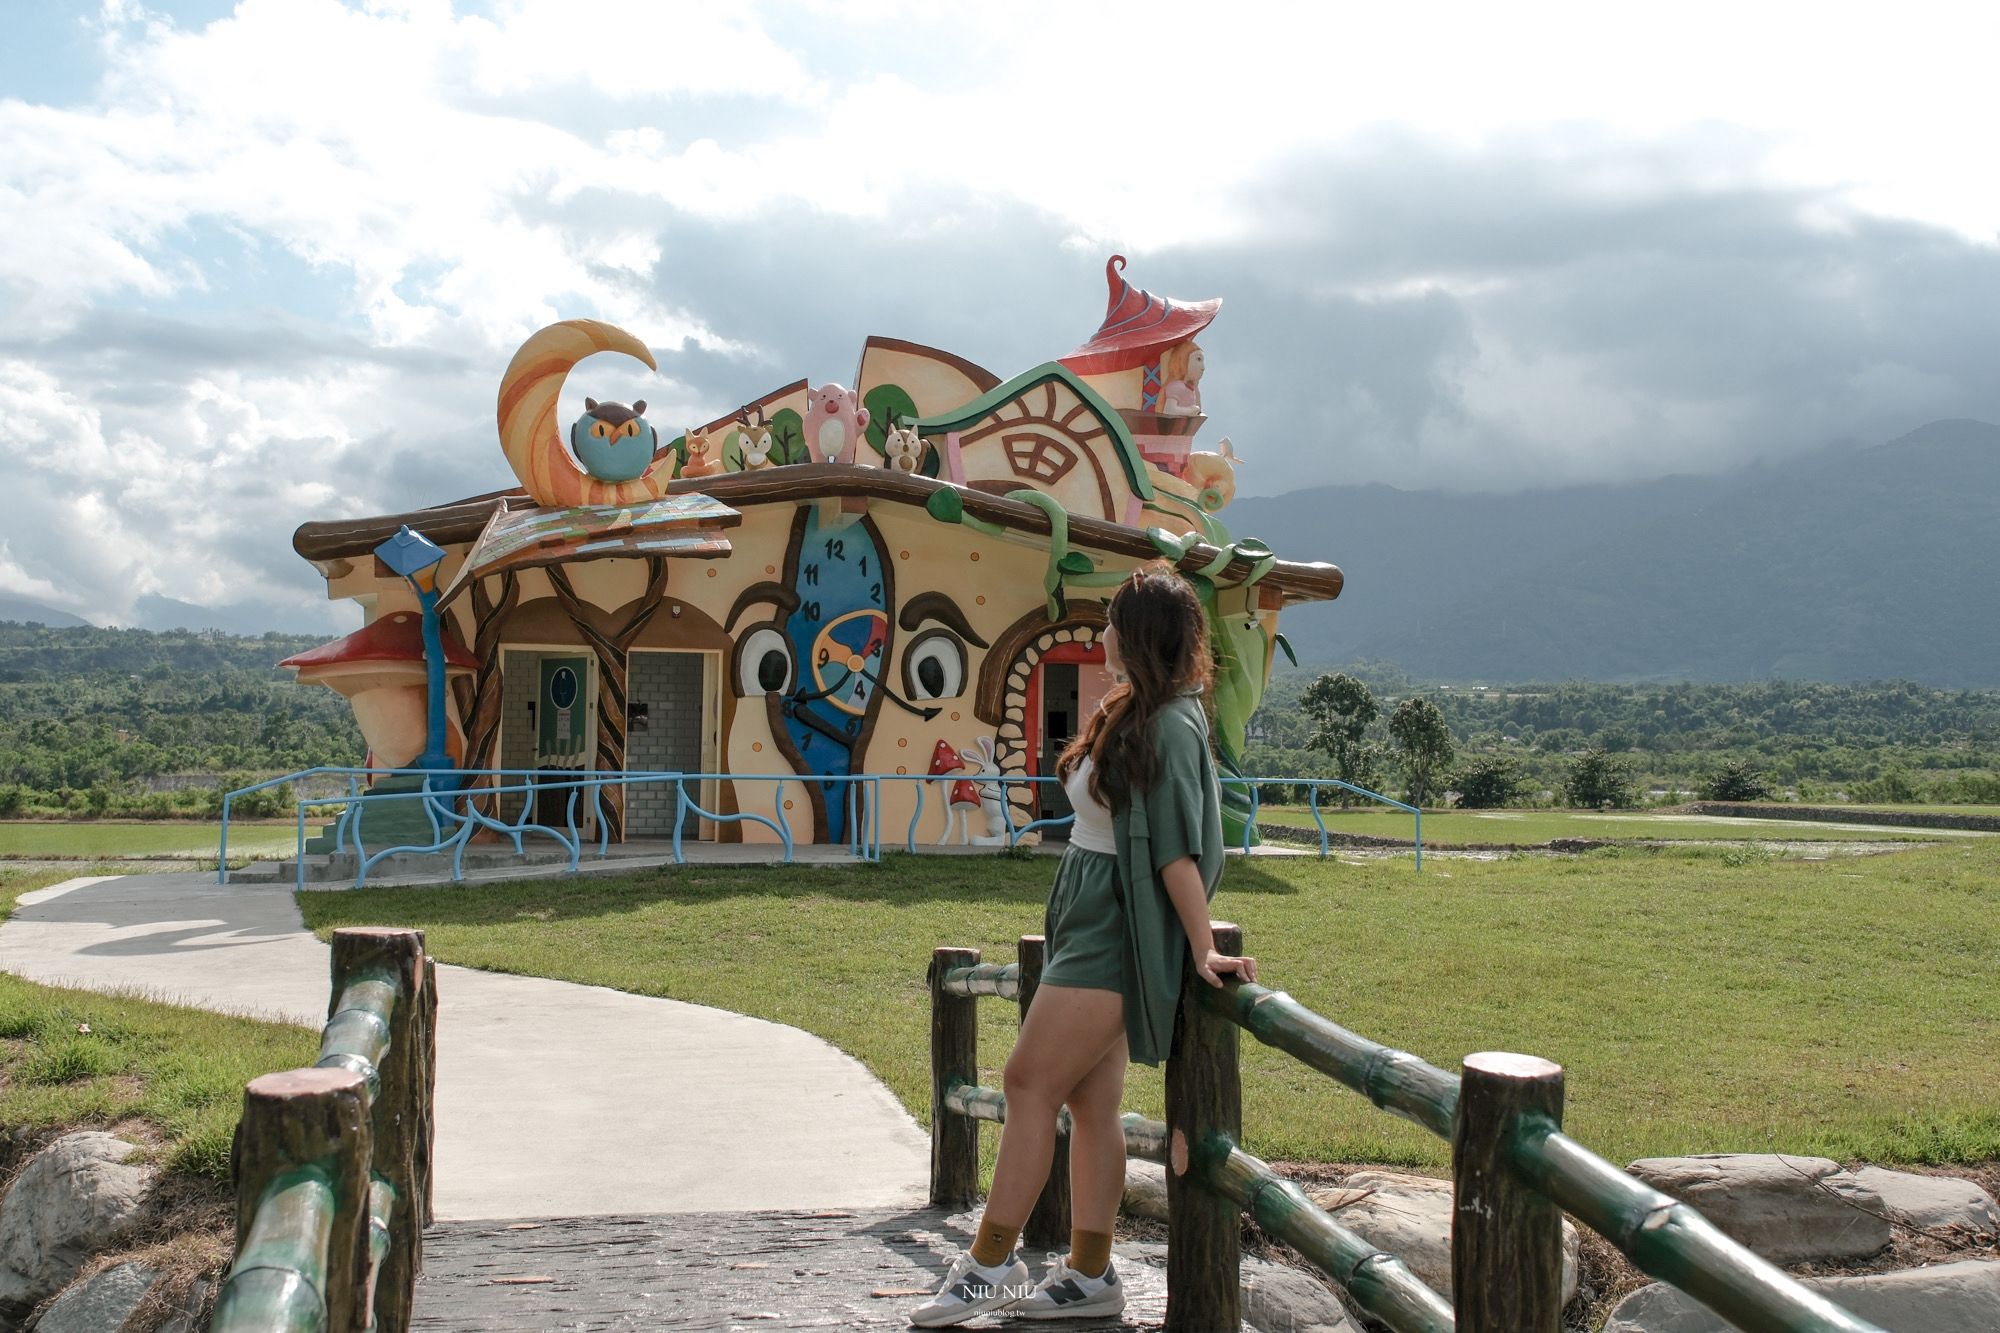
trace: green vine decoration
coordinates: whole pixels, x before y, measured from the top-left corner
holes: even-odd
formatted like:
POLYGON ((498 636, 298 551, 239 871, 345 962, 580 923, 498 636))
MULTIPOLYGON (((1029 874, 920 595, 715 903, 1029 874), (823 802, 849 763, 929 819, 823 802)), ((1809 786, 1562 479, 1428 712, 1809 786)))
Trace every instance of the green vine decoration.
MULTIPOLYGON (((1224 774, 1239 777, 1247 722, 1263 695, 1267 657, 1265 632, 1254 615, 1225 617, 1220 606, 1220 590, 1249 588, 1266 578, 1278 559, 1263 542, 1250 538, 1233 541, 1227 529, 1198 507, 1186 505, 1173 496, 1161 495, 1166 504, 1148 502, 1144 508, 1167 519, 1191 524, 1178 533, 1162 525, 1144 530, 1153 548, 1178 568, 1204 544, 1215 551, 1193 571, 1182 571, 1197 592, 1207 618, 1215 671, 1214 692, 1218 761, 1224 774), (1239 560, 1249 566, 1242 578, 1223 584, 1219 582, 1239 560)), ((1040 491, 1024 489, 1009 492, 1005 497, 1034 507, 1047 517, 1050 531, 1044 582, 1048 620, 1061 621, 1067 613, 1067 587, 1113 587, 1130 575, 1128 571, 1101 570, 1088 554, 1070 548, 1068 513, 1056 499, 1040 491)), ((935 490, 926 502, 927 511, 939 522, 958 524, 987 536, 1004 536, 1004 527, 965 512, 962 495, 955 486, 935 490)), ((1223 788, 1225 832, 1233 844, 1243 838, 1250 808, 1249 795, 1240 785, 1223 788)), ((1296 654, 1282 634, 1273 641, 1296 666, 1296 654)))

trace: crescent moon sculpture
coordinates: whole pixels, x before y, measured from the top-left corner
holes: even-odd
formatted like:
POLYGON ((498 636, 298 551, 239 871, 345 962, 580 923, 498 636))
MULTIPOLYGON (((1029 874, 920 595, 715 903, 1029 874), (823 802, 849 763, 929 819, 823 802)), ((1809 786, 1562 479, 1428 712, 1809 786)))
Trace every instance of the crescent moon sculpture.
POLYGON ((581 468, 565 446, 557 420, 558 399, 571 369, 584 358, 599 351, 621 351, 657 371, 657 364, 645 344, 612 324, 593 320, 566 320, 539 330, 522 345, 508 365, 498 393, 497 416, 502 448, 518 480, 536 502, 543 506, 620 505, 664 497, 674 472, 675 456, 666 453, 638 478, 618 483, 599 481, 581 468))

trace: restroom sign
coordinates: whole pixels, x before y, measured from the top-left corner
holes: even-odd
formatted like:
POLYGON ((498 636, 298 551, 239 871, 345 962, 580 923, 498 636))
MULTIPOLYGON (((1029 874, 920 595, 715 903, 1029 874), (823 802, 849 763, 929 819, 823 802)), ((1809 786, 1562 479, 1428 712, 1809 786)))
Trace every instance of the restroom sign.
POLYGON ((543 658, 540 663, 540 684, 537 713, 537 739, 538 763, 554 759, 573 758, 584 753, 588 731, 587 703, 584 694, 584 681, 589 661, 578 658, 543 658))

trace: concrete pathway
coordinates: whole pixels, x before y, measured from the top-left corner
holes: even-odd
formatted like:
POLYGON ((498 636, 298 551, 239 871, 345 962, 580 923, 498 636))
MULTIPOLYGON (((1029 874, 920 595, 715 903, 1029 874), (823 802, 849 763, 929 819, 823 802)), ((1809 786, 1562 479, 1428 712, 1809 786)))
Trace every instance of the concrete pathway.
MULTIPOLYGON (((712 1008, 568 983, 440 966, 435 1205, 442 1219, 506 1219, 771 1209, 900 1208, 923 1204, 928 1173, 929 1140, 891 1094, 857 1061, 801 1030, 712 1008)), ((305 929, 289 889, 216 885, 211 875, 188 873, 77 879, 26 895, 0 931, 0 969, 40 982, 116 991, 317 1027, 325 1020, 329 983, 328 950, 305 929)))

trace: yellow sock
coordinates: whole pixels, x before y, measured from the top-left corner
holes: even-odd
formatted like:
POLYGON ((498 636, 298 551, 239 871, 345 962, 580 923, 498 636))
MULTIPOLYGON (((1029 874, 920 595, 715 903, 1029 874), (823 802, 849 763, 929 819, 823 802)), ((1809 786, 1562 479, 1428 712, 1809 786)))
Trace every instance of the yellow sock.
POLYGON ((1067 1263, 1072 1270, 1085 1277, 1096 1278, 1102 1276, 1108 1267, 1112 1252, 1113 1234, 1073 1229, 1070 1254, 1067 1263))
POLYGON ((1005 1261, 1012 1253, 1021 1230, 1021 1225, 1006 1226, 983 1218, 970 1252, 975 1262, 984 1267, 992 1267, 1005 1261))

